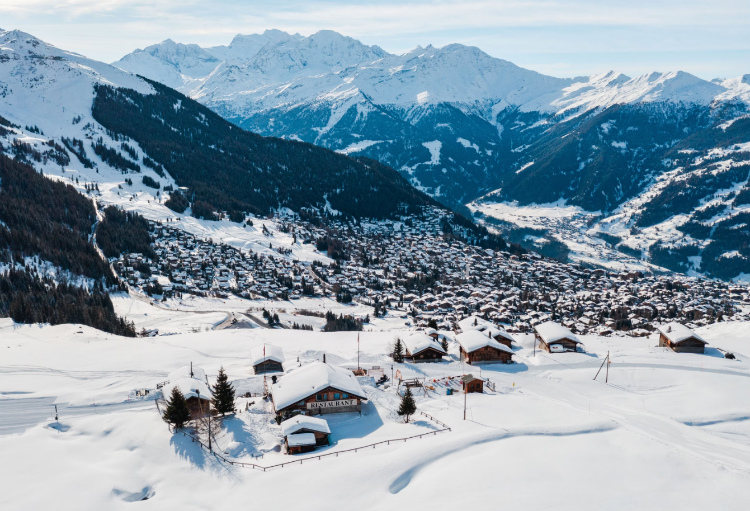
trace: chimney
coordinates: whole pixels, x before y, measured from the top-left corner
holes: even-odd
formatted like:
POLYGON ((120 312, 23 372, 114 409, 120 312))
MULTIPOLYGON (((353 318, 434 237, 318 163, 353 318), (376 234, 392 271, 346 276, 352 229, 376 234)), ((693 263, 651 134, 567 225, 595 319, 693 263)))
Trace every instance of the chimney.
POLYGON ((326 355, 324 352, 323 357, 323 363, 326 363, 326 355))

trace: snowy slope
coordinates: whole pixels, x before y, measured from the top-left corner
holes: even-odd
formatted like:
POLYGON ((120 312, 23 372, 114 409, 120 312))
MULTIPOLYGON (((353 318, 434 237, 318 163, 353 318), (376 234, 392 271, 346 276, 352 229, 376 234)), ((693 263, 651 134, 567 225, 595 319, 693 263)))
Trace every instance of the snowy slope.
MULTIPOLYGON (((583 336, 588 353, 559 354, 533 353, 530 335, 518 336, 517 364, 482 366, 481 376, 494 382, 496 390, 467 396, 467 420, 463 420, 464 395, 446 396, 444 380, 433 384, 437 390, 414 394, 419 408, 450 427, 450 431, 319 459, 311 455, 286 456, 277 450, 282 436, 266 401, 256 398, 240 400, 241 412, 225 420, 214 438, 214 448, 224 456, 265 466, 310 457, 307 461, 264 472, 225 464, 201 450, 187 437, 169 432, 151 398, 136 397, 134 390, 152 388, 174 369, 192 363, 206 371, 212 384, 221 365, 237 388, 255 392, 263 388, 262 377, 252 376, 248 351, 267 342, 282 348, 287 359, 309 364, 326 353, 330 364, 357 364, 357 341, 351 332, 330 334, 280 330, 222 331, 124 340, 76 326, 16 326, 1 320, 4 376, 0 385, 0 449, 11 462, 0 465, 2 509, 131 509, 133 505, 163 509, 203 509, 278 506, 279 500, 304 503, 305 510, 348 509, 353 501, 363 510, 390 508, 437 509, 496 509, 501 494, 503 509, 600 509, 609 511, 638 509, 745 510, 750 503, 750 428, 745 396, 750 392, 747 323, 719 323, 698 331, 712 346, 707 355, 677 354, 656 346, 657 339, 583 336), (612 357, 607 383, 592 378, 608 352, 612 357), (740 360, 725 360, 715 347, 733 350, 740 360), (46 492, 29 491, 43 478, 46 492), (58 405, 60 419, 55 421, 53 403, 58 405)), ((440 425, 419 414, 407 425, 395 413, 400 398, 394 391, 365 386, 369 399, 361 414, 327 415, 334 445, 316 451, 317 455, 435 431, 440 425)), ((405 377, 436 379, 463 374, 455 341, 450 341, 450 356, 440 364, 395 364, 405 377)), ((390 366, 386 353, 394 334, 377 332, 361 334, 361 356, 364 363, 390 366)))

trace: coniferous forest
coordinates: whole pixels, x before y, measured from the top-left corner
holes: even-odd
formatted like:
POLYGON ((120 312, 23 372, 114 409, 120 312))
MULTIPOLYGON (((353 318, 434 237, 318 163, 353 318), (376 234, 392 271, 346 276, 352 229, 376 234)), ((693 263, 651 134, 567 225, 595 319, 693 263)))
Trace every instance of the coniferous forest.
MULTIPOLYGON (((414 188, 395 170, 371 160, 355 159, 306 143, 259 136, 237 127, 202 105, 171 89, 155 82, 150 82, 157 94, 143 95, 130 89, 117 89, 102 85, 97 86, 92 112, 96 120, 108 129, 136 141, 149 156, 160 162, 180 186, 189 187, 192 202, 199 202, 206 219, 212 211, 225 211, 238 219, 241 213, 266 214, 273 208, 288 207, 296 211, 304 207, 324 208, 327 200, 331 207, 354 217, 384 218, 396 213, 401 205, 437 204, 434 200, 414 188)), ((179 199, 175 211, 185 210, 179 199)))
POLYGON ((7 267, 7 271, 0 271, 0 317, 11 317, 14 321, 24 323, 80 323, 118 335, 135 336, 134 326, 115 315, 114 308, 106 289, 119 285, 116 277, 89 240, 96 221, 96 212, 93 204, 70 185, 48 179, 27 165, 0 154, 0 268, 7 267), (49 263, 71 275, 86 277, 95 281, 92 290, 37 274, 33 263, 49 263), (25 269, 15 269, 20 265, 25 269))

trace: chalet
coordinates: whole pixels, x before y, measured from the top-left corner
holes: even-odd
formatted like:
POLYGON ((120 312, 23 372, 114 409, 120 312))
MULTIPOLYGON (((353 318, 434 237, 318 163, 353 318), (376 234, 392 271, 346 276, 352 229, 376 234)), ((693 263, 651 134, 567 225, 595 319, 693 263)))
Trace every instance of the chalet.
POLYGON ((251 363, 256 375, 265 373, 278 372, 284 372, 283 364, 285 360, 282 349, 276 346, 268 344, 253 348, 250 353, 251 363))
POLYGON ((411 358, 413 362, 426 362, 441 361, 446 352, 438 342, 432 337, 425 333, 419 332, 405 338, 403 342, 406 349, 406 357, 411 358))
POLYGON ((540 344, 541 348, 549 352, 553 353, 571 351, 577 351, 579 345, 582 345, 581 341, 567 328, 557 323, 549 321, 535 326, 535 339, 540 344))
POLYGON ((461 376, 461 381, 462 387, 465 393, 483 393, 483 388, 484 380, 480 377, 476 377, 471 374, 461 376))
POLYGON ((310 415, 361 411, 361 402, 367 398, 358 381, 352 372, 343 368, 316 361, 287 373, 280 381, 271 387, 271 395, 274 411, 281 416, 297 411, 310 415))
POLYGON ((668 347, 676 352, 697 353, 704 353, 704 349, 707 342, 701 337, 686 326, 675 322, 673 322, 658 328, 660 333, 659 342, 659 346, 668 347))
POLYGON ((508 363, 512 362, 512 350, 508 347, 482 332, 475 330, 470 330, 457 335, 456 339, 460 346, 460 355, 462 360, 469 364, 486 363, 508 363))
POLYGON ((200 368, 189 366, 184 366, 177 370, 170 373, 168 377, 169 381, 162 389, 163 397, 168 400, 174 388, 178 388, 186 399, 190 411, 191 419, 195 420, 209 415, 210 411, 212 394, 207 383, 206 373, 200 368))
POLYGON ((282 422, 281 425, 282 433, 285 439, 288 454, 295 454, 299 452, 309 452, 319 446, 329 445, 331 432, 327 422, 324 419, 302 415, 297 415, 282 422))
POLYGON ((494 326, 491 322, 482 318, 478 316, 473 315, 463 319, 457 323, 462 332, 466 332, 472 330, 483 331, 494 326))
POLYGON ((510 348, 512 344, 515 340, 510 334, 503 329, 496 326, 494 326, 484 331, 486 334, 494 339, 498 342, 510 348))

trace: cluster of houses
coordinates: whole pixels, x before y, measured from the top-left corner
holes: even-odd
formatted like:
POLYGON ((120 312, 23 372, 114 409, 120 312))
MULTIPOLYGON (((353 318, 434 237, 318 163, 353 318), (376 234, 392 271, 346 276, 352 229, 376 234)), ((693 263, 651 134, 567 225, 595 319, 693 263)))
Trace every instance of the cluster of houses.
POLYGON ((750 318, 750 286, 671 274, 615 273, 547 260, 535 254, 514 255, 477 247, 445 234, 446 211, 427 206, 420 216, 403 217, 400 221, 362 221, 354 223, 331 219, 321 226, 291 218, 277 222, 304 244, 323 238, 337 240, 345 255, 330 266, 297 261, 290 255, 255 254, 197 238, 174 228, 154 224, 152 234, 156 259, 151 261, 140 254, 127 254, 114 264, 131 285, 143 288, 158 282, 165 293, 224 294, 232 292, 247 298, 296 299, 304 294, 316 296, 346 296, 361 303, 375 306, 378 313, 400 314, 416 327, 425 327, 434 321, 441 329, 456 329, 462 319, 476 314, 498 324, 505 324, 510 332, 532 332, 535 326, 550 321, 557 321, 574 333, 606 335, 619 329, 635 335, 647 335, 656 329, 656 324, 672 321, 700 326, 732 317, 736 319, 750 318))

